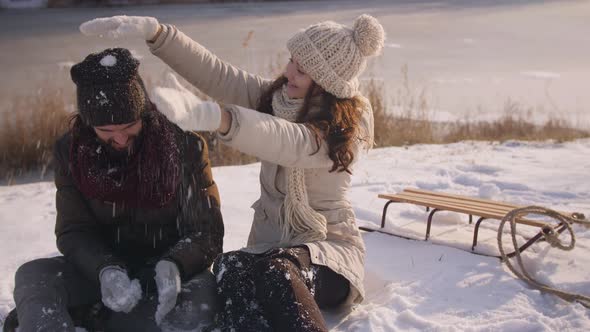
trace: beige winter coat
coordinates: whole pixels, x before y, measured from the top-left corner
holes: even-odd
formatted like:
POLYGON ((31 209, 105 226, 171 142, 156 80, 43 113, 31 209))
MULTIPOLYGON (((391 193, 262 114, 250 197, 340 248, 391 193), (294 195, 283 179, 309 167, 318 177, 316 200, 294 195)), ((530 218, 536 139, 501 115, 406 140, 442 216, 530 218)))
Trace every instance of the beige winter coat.
MULTIPOLYGON (((231 129, 226 135, 219 137, 223 142, 245 153, 256 156, 262 161, 260 174, 261 196, 252 206, 255 212, 247 247, 242 250, 259 253, 280 246, 281 233, 278 222, 286 192, 286 167, 305 168, 305 178, 310 206, 326 217, 328 233, 325 241, 304 244, 310 249, 312 263, 327 266, 348 279, 352 287, 346 303, 360 303, 364 296, 363 284, 365 247, 355 222, 355 215, 347 196, 351 183, 351 175, 345 172, 329 172, 333 163, 328 157, 326 143, 322 144, 319 152, 314 154, 317 148, 312 132, 305 125, 293 123, 267 114, 241 108, 229 107, 233 117, 231 129)), ((254 109, 262 92, 272 81, 251 74, 223 62, 202 46, 172 26, 167 26, 154 43, 149 43, 152 53, 160 58, 193 85, 211 97, 221 102, 254 109)), ((367 141, 372 141, 373 133, 372 111, 368 102, 363 98, 363 116, 361 125, 364 141, 359 140, 356 146, 355 157, 361 156, 367 141)))

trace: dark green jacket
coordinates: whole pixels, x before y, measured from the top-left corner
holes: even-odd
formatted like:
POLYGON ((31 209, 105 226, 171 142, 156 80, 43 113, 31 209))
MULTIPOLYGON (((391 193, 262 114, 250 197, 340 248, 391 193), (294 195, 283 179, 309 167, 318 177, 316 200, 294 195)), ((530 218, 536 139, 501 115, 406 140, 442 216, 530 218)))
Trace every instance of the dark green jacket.
POLYGON ((182 176, 176 197, 172 202, 160 209, 146 209, 123 207, 112 203, 87 198, 77 189, 69 168, 69 154, 72 137, 68 132, 56 142, 54 150, 57 218, 55 231, 58 250, 90 280, 98 281, 99 270, 108 265, 117 265, 126 269, 132 278, 142 278, 137 275, 146 272, 153 273, 153 266, 161 259, 173 260, 179 268, 183 281, 208 268, 218 254, 222 252, 224 229, 220 208, 220 201, 217 187, 212 178, 206 142, 199 134, 177 130, 177 141, 181 150, 182 176))

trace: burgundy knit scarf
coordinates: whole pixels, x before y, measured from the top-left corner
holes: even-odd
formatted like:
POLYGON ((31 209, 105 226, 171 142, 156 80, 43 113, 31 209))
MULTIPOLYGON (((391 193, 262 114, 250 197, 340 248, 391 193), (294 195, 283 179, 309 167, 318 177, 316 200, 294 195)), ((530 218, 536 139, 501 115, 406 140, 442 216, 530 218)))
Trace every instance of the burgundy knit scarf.
POLYGON ((136 151, 130 155, 121 156, 112 153, 106 143, 100 142, 91 129, 85 131, 78 123, 74 125, 72 143, 70 149, 70 168, 78 188, 86 197, 111 202, 129 207, 152 208, 159 208, 164 206, 174 199, 177 188, 180 181, 181 165, 179 147, 175 137, 176 128, 160 112, 153 110, 143 118, 143 126, 136 151))

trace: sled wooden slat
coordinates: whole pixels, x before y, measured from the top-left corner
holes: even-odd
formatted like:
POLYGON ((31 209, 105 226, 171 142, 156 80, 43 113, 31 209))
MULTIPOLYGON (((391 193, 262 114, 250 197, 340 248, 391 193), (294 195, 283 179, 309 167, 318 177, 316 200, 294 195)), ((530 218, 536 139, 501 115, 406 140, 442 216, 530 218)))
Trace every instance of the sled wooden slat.
MULTIPOLYGON (((442 210, 474 215, 488 219, 496 219, 501 220, 505 215, 516 207, 509 208, 504 206, 500 206, 475 202, 462 201, 456 198, 445 198, 441 196, 433 197, 425 197, 410 193, 403 192, 394 196, 390 195, 385 195, 380 198, 393 199, 400 202, 409 203, 442 210)), ((546 223, 522 218, 518 218, 515 222, 531 226, 542 227, 547 225, 546 223)))
MULTIPOLYGON (((425 190, 413 188, 407 188, 401 192, 394 194, 379 194, 378 197, 387 200, 383 210, 381 225, 381 229, 377 231, 393 235, 397 235, 384 230, 386 218, 387 210, 391 203, 407 203, 425 207, 427 212, 429 212, 426 231, 425 240, 429 239, 431 226, 434 214, 439 211, 449 211, 468 215, 470 224, 472 223, 474 215, 479 218, 475 225, 473 239, 472 250, 474 250, 477 243, 477 239, 479 227, 482 221, 491 219, 496 220, 501 220, 507 213, 521 206, 504 202, 482 199, 459 195, 425 190)), ((539 233, 524 245, 517 249, 521 252, 527 248, 533 243, 542 238, 541 232, 546 231, 555 230, 561 225, 554 225, 541 221, 522 218, 515 219, 516 223, 539 228, 539 233)), ((369 229, 363 226, 362 230, 375 231, 375 229, 369 229)))
POLYGON ((504 206, 512 209, 520 207, 519 206, 503 202, 482 199, 459 195, 444 193, 431 191, 413 188, 406 188, 403 192, 416 193, 431 196, 447 198, 453 198, 464 201, 475 202, 492 205, 499 206, 504 206))
MULTIPOLYGON (((503 215, 514 208, 505 207, 488 204, 477 203, 466 201, 462 201, 455 198, 433 197, 425 197, 422 195, 403 192, 395 195, 395 198, 402 200, 410 200, 414 202, 418 205, 424 205, 437 204, 442 206, 443 209, 445 205, 454 206, 467 212, 468 212, 472 209, 476 210, 487 211, 491 218, 499 214, 503 215)), ((460 213, 464 211, 456 211, 460 213)))

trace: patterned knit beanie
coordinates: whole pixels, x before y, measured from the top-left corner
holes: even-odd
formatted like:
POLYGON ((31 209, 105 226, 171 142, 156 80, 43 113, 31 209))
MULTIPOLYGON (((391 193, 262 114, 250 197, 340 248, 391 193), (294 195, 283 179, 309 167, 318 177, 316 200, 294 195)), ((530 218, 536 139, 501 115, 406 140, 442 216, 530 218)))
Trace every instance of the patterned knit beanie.
POLYGON ((298 32, 287 42, 287 46, 292 56, 299 64, 302 70, 306 73, 320 86, 325 90, 339 98, 352 98, 358 91, 358 77, 366 67, 366 57, 379 54, 384 44, 385 34, 383 28, 377 19, 364 13, 355 20, 352 29, 337 23, 330 21, 318 23, 298 32))
POLYGON ((81 62, 71 67, 71 77, 77 88, 77 100, 78 110, 84 123, 89 126, 98 126, 129 123, 138 120, 150 102, 142 80, 138 73, 139 61, 132 56, 129 50, 121 48, 111 48, 98 53, 90 54, 81 62))

